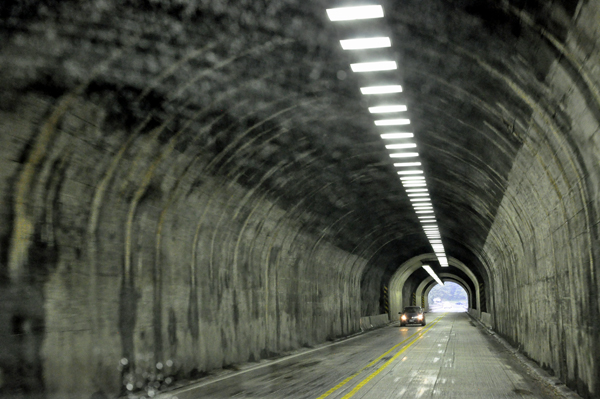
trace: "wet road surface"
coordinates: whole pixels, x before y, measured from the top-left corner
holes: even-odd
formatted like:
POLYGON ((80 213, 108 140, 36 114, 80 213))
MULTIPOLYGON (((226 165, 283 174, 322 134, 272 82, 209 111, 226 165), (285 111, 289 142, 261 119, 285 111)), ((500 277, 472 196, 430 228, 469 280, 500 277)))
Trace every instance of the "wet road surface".
POLYGON ((233 374, 215 381, 205 381, 159 397, 183 399, 211 398, 281 398, 344 399, 431 398, 560 398, 557 392, 534 376, 529 375, 526 368, 511 353, 464 313, 427 313, 427 326, 415 326, 401 327, 393 325, 358 336, 327 347, 271 364, 260 366, 256 369, 233 374))

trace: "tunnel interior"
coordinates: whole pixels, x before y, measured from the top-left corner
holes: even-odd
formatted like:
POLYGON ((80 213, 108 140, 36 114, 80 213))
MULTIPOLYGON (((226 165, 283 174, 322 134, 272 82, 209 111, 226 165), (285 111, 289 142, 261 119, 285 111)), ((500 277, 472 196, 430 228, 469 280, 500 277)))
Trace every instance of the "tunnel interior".
POLYGON ((482 320, 523 353, 587 399, 600 395, 599 203, 600 199, 600 2, 596 0, 555 0, 367 1, 359 4, 381 4, 385 12, 383 19, 332 23, 325 12, 330 7, 358 5, 351 1, 113 1, 6 1, 0 3, 0 351, 0 394, 28 393, 67 398, 121 395, 157 383, 161 389, 177 382, 199 379, 210 371, 278 356, 360 331, 360 317, 396 312, 433 287, 423 263, 469 292, 469 314, 482 320), (367 108, 381 104, 380 99, 361 95, 361 86, 401 83, 403 91, 383 98, 404 103, 414 136, 449 266, 439 264, 380 134, 394 130, 375 126, 367 108), (351 53, 340 48, 340 39, 383 34, 391 39, 391 48, 351 53), (372 74, 353 73, 348 65, 385 56, 397 61, 398 70, 372 74))

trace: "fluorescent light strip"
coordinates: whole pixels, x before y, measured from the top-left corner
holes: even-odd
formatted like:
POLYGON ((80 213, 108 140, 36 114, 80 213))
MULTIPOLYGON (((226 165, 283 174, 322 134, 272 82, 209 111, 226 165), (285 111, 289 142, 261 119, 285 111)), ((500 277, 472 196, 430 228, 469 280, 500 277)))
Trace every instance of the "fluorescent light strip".
POLYGON ((440 240, 430 240, 430 243, 433 244, 442 243, 442 241, 440 240))
POLYGON ((326 11, 330 20, 333 21, 346 21, 351 20, 366 19, 381 18, 384 16, 383 12, 383 8, 379 5, 369 5, 367 6, 345 7, 339 8, 327 9, 326 11))
POLYGON ((418 146, 414 143, 404 143, 402 144, 395 144, 385 145, 386 149, 402 149, 411 148, 415 148, 418 146))
POLYGON ((397 93, 402 92, 402 89, 401 85, 388 85, 386 86, 379 86, 361 87, 360 89, 362 94, 365 95, 384 94, 397 93))
POLYGON ((434 213, 433 210, 425 210, 423 211, 417 211, 415 212, 419 214, 434 213))
POLYGON ((376 62, 372 62, 360 63, 351 64, 350 66, 353 72, 368 72, 389 70, 393 70, 397 69, 397 65, 395 61, 380 61, 376 62))
POLYGON ((407 197, 429 197, 429 194, 427 193, 412 193, 407 195, 409 196, 407 197))
POLYGON ((421 183, 413 183, 405 182, 407 183, 403 183, 403 185, 405 188, 420 187, 426 187, 426 183, 425 182, 421 183))
MULTIPOLYGON (((406 132, 408 133, 401 132, 403 133, 398 132, 400 133, 390 133, 382 134, 380 135, 382 139, 398 139, 413 138, 415 134, 406 132)), ((416 162, 412 164, 419 164, 417 165, 409 165, 412 166, 419 166, 421 162, 416 162)), ((397 166, 396 164, 393 166, 397 166)))
POLYGON ((444 284, 441 279, 437 276, 431 267, 427 265, 423 265, 423 269, 425 269, 434 280, 439 284, 443 286, 444 284))
POLYGON ((370 113, 385 113, 402 112, 407 111, 407 106, 403 105, 387 105, 383 106, 369 107, 368 109, 370 113))
POLYGON ((387 119, 385 120, 376 120, 375 123, 376 126, 391 126, 402 125, 406 125, 410 124, 410 119, 387 119))
POLYGON ((416 152, 406 152, 404 153, 394 153, 390 154, 390 157, 393 158, 402 158, 417 157, 420 155, 416 152))
POLYGON ((414 175, 423 174, 423 171, 421 170, 407 170, 403 171, 398 171, 397 174, 400 175, 414 175))
POLYGON ((430 201, 430 199, 428 198, 410 198, 410 201, 413 202, 417 202, 430 201))
POLYGON ((421 162, 405 162, 403 163, 394 163, 394 166, 397 167, 406 167, 421 166, 421 162))
POLYGON ((374 37, 372 38, 360 38, 354 39, 340 40, 340 44, 344 50, 357 50, 377 48, 391 47, 391 42, 389 37, 374 37))
POLYGON ((420 180, 425 180, 425 177, 423 176, 400 176, 400 179, 403 181, 413 181, 417 180, 422 181, 420 180))
POLYGON ((427 189, 408 189, 410 190, 406 190, 406 192, 414 193, 415 192, 426 192, 429 190, 427 189))

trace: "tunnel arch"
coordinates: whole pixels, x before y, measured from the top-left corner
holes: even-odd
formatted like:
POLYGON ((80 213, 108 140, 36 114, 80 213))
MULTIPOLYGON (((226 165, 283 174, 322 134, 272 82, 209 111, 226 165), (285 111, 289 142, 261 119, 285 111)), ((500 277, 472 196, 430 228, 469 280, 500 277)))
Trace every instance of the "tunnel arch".
MULTIPOLYGON (((410 305, 410 301, 403 292, 405 283, 412 274, 421 267, 426 262, 436 262, 436 255, 431 254, 422 254, 414 257, 406 261, 400 265, 390 279, 389 286, 390 310, 390 314, 394 315, 401 311, 404 306, 410 305)), ((486 287, 482 279, 477 277, 473 271, 463 263, 452 257, 448 258, 449 265, 455 267, 467 275, 474 289, 474 304, 478 310, 481 309, 480 296, 480 291, 482 287, 486 287)), ((438 268, 438 271, 443 271, 445 268, 438 268)))
MULTIPOLYGON (((143 1, 60 2, 11 0, 0 4, 2 45, 0 49, 0 296, 4 306, 0 322, 0 367, 9 390, 44 388, 51 394, 77 390, 83 398, 102 388, 114 394, 123 386, 119 361, 153 353, 155 362, 173 358, 178 376, 188 376, 236 363, 256 360, 358 331, 359 317, 380 313, 384 288, 391 288, 393 306, 402 306, 404 286, 413 290, 419 282, 406 262, 431 250, 366 105, 338 39, 350 32, 327 22, 323 3, 294 0, 282 2, 203 2, 143 1), (27 387, 14 386, 20 358, 29 359, 22 368, 38 371, 27 387), (36 330, 26 337, 31 347, 21 346, 10 333, 14 331, 36 330), (63 377, 79 373, 78 363, 92 365, 78 383, 63 377)), ((385 3, 385 23, 391 36, 406 104, 449 260, 473 292, 473 307, 493 321, 493 329, 584 397, 600 396, 600 229, 600 100, 598 0, 468 0, 462 1, 408 0, 385 3)))
MULTIPOLYGON (((424 300, 426 311, 429 311, 429 304, 428 297, 429 293, 438 283, 430 276, 418 285, 416 292, 416 295, 418 299, 418 303, 422 303, 424 300), (433 281, 436 284, 432 284, 433 281)), ((467 295, 469 305, 468 309, 472 309, 472 302, 476 299, 468 283, 463 279, 453 274, 447 273, 439 273, 438 275, 443 282, 449 281, 453 282, 457 284, 463 288, 467 295)))

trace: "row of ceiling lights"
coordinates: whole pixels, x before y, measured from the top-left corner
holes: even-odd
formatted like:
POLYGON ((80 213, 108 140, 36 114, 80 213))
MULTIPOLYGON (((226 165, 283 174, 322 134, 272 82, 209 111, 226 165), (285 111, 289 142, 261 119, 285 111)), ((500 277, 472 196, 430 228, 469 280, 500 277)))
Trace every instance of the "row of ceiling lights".
MULTIPOLYGON (((441 266, 447 267, 448 263, 440 233, 436 223, 433 209, 427 188, 423 170, 419 168, 421 164, 418 152, 411 152, 410 149, 416 149, 416 143, 410 142, 397 142, 385 145, 386 149, 391 150, 389 156, 393 159, 403 160, 393 165, 401 170, 397 172, 423 227, 425 233, 434 251, 441 266), (408 161, 411 157, 417 159, 408 161)), ((330 21, 347 21, 378 18, 384 17, 383 8, 379 5, 362 6, 326 9, 330 21)), ((340 40, 342 50, 356 51, 391 47, 391 41, 389 37, 371 37, 340 40)), ((395 61, 384 60, 382 61, 355 63, 350 65, 353 72, 358 73, 365 73, 394 70, 398 68, 395 61)), ((383 95, 403 92, 401 85, 360 87, 362 95, 383 95)), ((408 110, 406 105, 394 104, 384 104, 368 108, 371 114, 383 114, 404 112, 408 110)), ((404 132, 381 133, 381 138, 386 141, 395 140, 403 141, 414 137, 414 133, 404 132)), ((410 120, 402 118, 375 120, 375 126, 401 126, 410 124, 410 120)), ((443 284, 436 274, 428 267, 427 271, 438 283, 443 284)))

